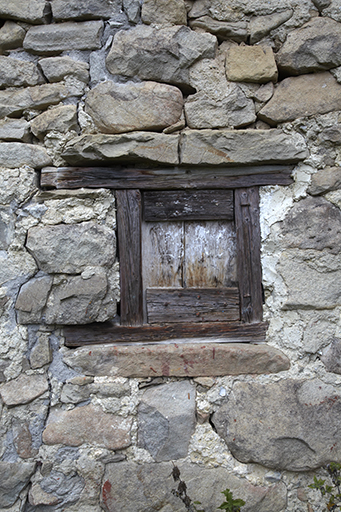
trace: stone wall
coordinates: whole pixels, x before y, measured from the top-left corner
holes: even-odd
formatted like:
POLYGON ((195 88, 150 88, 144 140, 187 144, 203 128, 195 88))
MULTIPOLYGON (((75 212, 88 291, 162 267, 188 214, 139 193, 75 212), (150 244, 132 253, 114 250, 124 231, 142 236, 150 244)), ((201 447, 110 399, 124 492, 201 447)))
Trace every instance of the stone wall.
POLYGON ((341 320, 341 266, 340 261, 341 209, 341 16, 338 0, 291 0, 282 5, 276 0, 25 0, 0 0, 0 305, 1 313, 0 338, 0 511, 13 512, 185 511, 185 507, 174 494, 173 463, 179 468, 192 498, 200 501, 207 512, 216 510, 226 486, 247 502, 242 512, 318 512, 324 509, 316 492, 307 487, 328 461, 341 461, 341 320), (265 297, 264 315, 269 324, 266 345, 246 345, 173 343, 156 346, 95 346, 70 349, 64 346, 63 325, 106 321, 116 315, 119 292, 119 264, 116 252, 114 191, 109 189, 41 190, 39 178, 41 168, 112 164, 146 165, 193 165, 200 167, 295 162, 293 185, 261 187, 262 262, 265 297), (173 370, 181 362, 185 377, 173 370))

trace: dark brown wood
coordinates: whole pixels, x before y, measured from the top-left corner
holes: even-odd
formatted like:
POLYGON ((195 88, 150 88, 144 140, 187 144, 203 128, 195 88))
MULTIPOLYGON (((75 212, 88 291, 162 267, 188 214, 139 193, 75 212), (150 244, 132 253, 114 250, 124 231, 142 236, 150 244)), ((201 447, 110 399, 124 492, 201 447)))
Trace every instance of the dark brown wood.
POLYGON ((233 220, 234 217, 233 190, 207 190, 191 191, 178 190, 174 191, 147 191, 143 192, 143 221, 197 220, 233 220))
POLYGON ((64 327, 64 333, 66 346, 70 347, 74 347, 91 344, 113 343, 148 342, 156 342, 174 339, 203 337, 214 341, 218 338, 223 338, 223 341, 236 342, 264 342, 267 328, 267 323, 263 322, 252 324, 246 324, 239 322, 219 322, 195 324, 191 323, 187 324, 175 324, 159 326, 155 325, 145 325, 141 327, 136 327, 122 326, 108 322, 105 324, 93 324, 82 326, 74 326, 64 327))
POLYGON ((148 323, 152 324, 171 323, 231 321, 240 319, 239 304, 239 289, 236 287, 230 288, 197 288, 177 289, 151 288, 146 290, 147 313, 148 323))
POLYGON ((142 211, 141 194, 139 190, 120 190, 116 192, 117 210, 118 242, 120 265, 121 300, 120 304, 121 324, 131 326, 138 325, 142 325, 143 321, 142 267, 141 250, 141 221, 142 211))
POLYGON ((267 185, 289 185, 294 182, 290 175, 294 167, 293 165, 266 165, 260 166, 221 168, 210 168, 204 169, 186 168, 141 169, 118 167, 62 167, 58 168, 48 167, 41 170, 41 187, 54 188, 75 189, 83 187, 98 188, 156 190, 193 189, 211 189, 234 188, 267 185))
POLYGON ((241 320, 250 323, 262 321, 262 281, 260 256, 261 240, 259 218, 259 191, 257 187, 239 189, 235 191, 235 218, 237 242, 237 269, 240 294, 241 320))

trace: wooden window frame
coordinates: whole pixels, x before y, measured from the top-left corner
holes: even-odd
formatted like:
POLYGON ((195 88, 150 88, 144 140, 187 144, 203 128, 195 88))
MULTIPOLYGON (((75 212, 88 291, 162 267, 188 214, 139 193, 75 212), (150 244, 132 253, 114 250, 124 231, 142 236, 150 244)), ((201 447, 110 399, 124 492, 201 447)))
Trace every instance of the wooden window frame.
POLYGON ((139 169, 122 167, 102 168, 47 168, 42 170, 41 179, 41 186, 48 188, 66 188, 73 189, 81 187, 100 188, 104 187, 116 189, 118 246, 119 250, 121 290, 120 317, 120 324, 112 322, 64 327, 64 334, 67 346, 77 346, 96 343, 116 343, 155 342, 184 338, 206 338, 213 341, 242 342, 264 342, 268 323, 262 321, 263 302, 262 297, 261 242, 259 215, 259 185, 288 185, 292 183, 291 173, 294 166, 268 165, 248 167, 204 169, 194 168, 139 169), (233 190, 234 198, 234 214, 237 250, 237 279, 239 287, 240 320, 196 323, 143 324, 142 245, 141 239, 142 205, 141 192, 148 191, 181 190, 185 191, 206 190, 233 190))

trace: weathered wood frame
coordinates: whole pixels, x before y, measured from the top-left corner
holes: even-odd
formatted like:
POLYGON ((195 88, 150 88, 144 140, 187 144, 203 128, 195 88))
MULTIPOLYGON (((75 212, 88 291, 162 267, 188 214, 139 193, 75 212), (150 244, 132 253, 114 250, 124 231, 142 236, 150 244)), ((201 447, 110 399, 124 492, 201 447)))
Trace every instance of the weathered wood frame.
POLYGON ((141 169, 119 167, 107 168, 47 168, 42 170, 41 179, 41 186, 49 188, 62 188, 73 189, 81 187, 99 188, 103 187, 116 189, 118 237, 121 283, 121 324, 111 323, 64 327, 64 333, 67 346, 77 346, 85 344, 123 342, 158 342, 166 339, 189 338, 203 338, 234 342, 257 342, 265 340, 267 325, 262 319, 262 279, 260 255, 261 244, 259 218, 259 185, 288 185, 292 183, 291 173, 294 166, 267 165, 266 166, 208 169, 191 168, 141 169), (237 241, 237 267, 240 301, 240 321, 189 323, 155 325, 143 324, 143 306, 141 232, 142 210, 141 191, 188 190, 198 190, 234 190, 234 213, 237 241))

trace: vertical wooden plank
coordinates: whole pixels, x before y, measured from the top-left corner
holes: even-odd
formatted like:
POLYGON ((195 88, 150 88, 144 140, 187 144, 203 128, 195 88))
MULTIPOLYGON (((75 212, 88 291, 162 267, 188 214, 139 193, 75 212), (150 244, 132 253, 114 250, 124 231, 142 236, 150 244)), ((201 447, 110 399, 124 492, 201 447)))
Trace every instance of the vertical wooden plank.
POLYGON ((259 191, 258 187, 235 189, 235 217, 237 240, 237 266, 239 287, 240 291, 241 319, 243 322, 254 323, 262 320, 262 285, 261 262, 260 258, 261 242, 259 218, 259 191))
POLYGON ((120 265, 121 303, 121 325, 133 326, 142 325, 143 319, 142 282, 141 245, 141 218, 142 212, 140 190, 120 190, 116 192, 117 210, 118 241, 120 265))
POLYGON ((229 221, 202 221, 198 222, 185 222, 185 249, 184 272, 184 287, 191 288, 226 287, 236 282, 236 255, 235 232, 234 222, 229 221))

